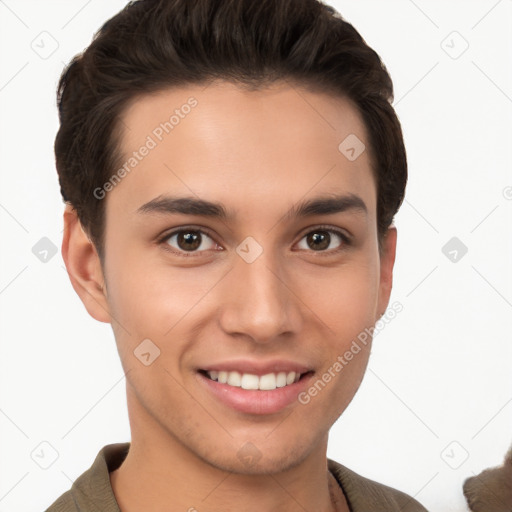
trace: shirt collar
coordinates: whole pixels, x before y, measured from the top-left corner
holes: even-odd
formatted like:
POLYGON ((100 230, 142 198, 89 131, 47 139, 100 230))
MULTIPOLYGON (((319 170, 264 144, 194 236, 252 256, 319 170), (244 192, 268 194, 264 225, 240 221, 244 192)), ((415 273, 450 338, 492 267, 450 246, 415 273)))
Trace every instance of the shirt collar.
MULTIPOLYGON (((97 512, 120 512, 110 481, 109 473, 118 468, 126 457, 130 446, 129 442, 105 445, 98 453, 92 465, 88 470, 75 480, 71 489, 71 493, 78 510, 93 510, 97 512)), ((363 477, 333 460, 327 458, 328 468, 342 489, 350 508, 350 512, 366 512, 370 510, 379 510, 379 512, 416 511, 427 511, 412 498, 391 488, 363 477)))

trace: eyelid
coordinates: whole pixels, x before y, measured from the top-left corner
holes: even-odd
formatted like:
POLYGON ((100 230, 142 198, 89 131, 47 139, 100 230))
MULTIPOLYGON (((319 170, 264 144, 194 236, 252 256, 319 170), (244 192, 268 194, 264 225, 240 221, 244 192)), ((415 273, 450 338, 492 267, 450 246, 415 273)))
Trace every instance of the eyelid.
MULTIPOLYGON (((215 236, 207 228, 191 225, 185 225, 166 232, 157 239, 157 243, 164 246, 164 249, 174 254, 187 257, 192 257, 209 251, 210 250, 196 251, 179 251, 172 248, 166 242, 172 237, 181 232, 192 231, 200 233, 209 237, 217 246, 221 245, 215 240, 215 236)), ((342 250, 347 246, 352 244, 352 236, 341 228, 328 225, 313 225, 303 229, 301 233, 298 241, 300 241, 308 234, 315 231, 327 231, 335 234, 341 238, 343 243, 340 248, 323 251, 316 251, 310 250, 305 252, 315 253, 320 255, 324 254, 327 255, 334 254, 342 250)))
POLYGON ((325 225, 319 224, 321 225, 313 225, 306 228, 301 232, 301 238, 307 234, 311 232, 316 230, 321 231, 326 231, 333 232, 341 236, 341 237, 350 241, 352 240, 352 235, 346 230, 337 226, 325 225))

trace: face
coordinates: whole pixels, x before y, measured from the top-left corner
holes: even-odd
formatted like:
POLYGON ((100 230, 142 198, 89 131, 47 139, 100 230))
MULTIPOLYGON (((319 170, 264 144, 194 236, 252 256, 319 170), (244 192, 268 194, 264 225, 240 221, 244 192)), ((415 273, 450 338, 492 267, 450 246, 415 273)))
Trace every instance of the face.
POLYGON ((385 239, 383 253, 379 255, 376 223, 376 186, 367 149, 354 159, 362 147, 354 135, 369 148, 364 124, 350 101, 282 83, 257 92, 246 92, 229 83, 218 82, 209 86, 174 89, 138 99, 123 113, 122 149, 128 166, 104 187, 106 206, 105 259, 102 269, 105 286, 100 300, 88 304, 89 312, 99 320, 111 322, 126 378, 132 437, 148 443, 159 439, 180 449, 185 456, 196 457, 214 466, 239 473, 271 472, 293 467, 326 445, 329 429, 351 401, 360 384, 369 356, 370 342, 345 357, 360 333, 373 326, 388 304, 396 238, 394 227, 385 239), (339 145, 350 135, 355 152, 339 145))

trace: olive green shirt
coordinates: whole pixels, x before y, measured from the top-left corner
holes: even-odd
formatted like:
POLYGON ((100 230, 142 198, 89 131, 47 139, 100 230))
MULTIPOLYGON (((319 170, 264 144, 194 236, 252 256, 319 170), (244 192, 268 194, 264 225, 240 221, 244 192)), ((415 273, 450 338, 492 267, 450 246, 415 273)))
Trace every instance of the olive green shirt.
MULTIPOLYGON (((128 453, 130 442, 105 445, 99 452, 91 467, 75 480, 70 489, 62 494, 45 512, 120 512, 110 481, 109 474, 120 466, 128 453)), ((328 458, 328 468, 334 476, 343 490, 351 512, 427 512, 427 510, 415 500, 402 492, 363 477, 334 461, 328 458)))

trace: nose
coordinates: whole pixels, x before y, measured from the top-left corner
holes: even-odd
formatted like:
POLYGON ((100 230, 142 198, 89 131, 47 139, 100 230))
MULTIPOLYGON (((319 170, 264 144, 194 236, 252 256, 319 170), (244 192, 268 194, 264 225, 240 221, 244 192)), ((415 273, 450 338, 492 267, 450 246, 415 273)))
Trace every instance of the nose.
POLYGON ((302 324, 302 318, 300 310, 300 302, 293 292, 293 285, 287 277, 288 273, 279 266, 271 255, 264 252, 254 261, 249 263, 240 257, 236 256, 233 268, 223 283, 220 317, 220 325, 227 334, 249 337, 254 343, 265 344, 276 341, 284 336, 299 332, 302 324))

